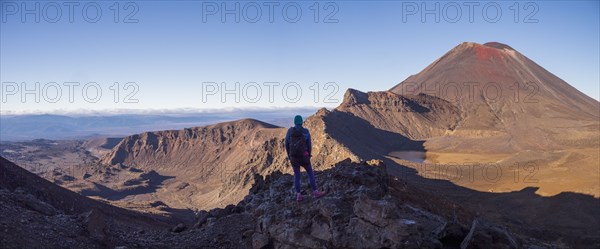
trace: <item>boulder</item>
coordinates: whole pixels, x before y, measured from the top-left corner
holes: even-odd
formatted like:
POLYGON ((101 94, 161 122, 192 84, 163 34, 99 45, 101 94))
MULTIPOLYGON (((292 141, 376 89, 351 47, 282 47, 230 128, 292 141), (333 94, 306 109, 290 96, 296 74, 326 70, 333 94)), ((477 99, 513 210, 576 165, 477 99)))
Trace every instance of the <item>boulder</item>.
POLYGON ((16 191, 15 192, 15 196, 18 201, 25 207, 45 215, 50 216, 57 214, 57 210, 51 205, 47 203, 40 200, 34 196, 28 193, 21 191, 20 192, 16 191))
POLYGON ((187 227, 183 224, 181 223, 171 229, 172 232, 177 233, 183 232, 187 227))
POLYGON ((79 219, 82 220, 84 230, 91 238, 100 241, 104 241, 107 237, 106 228, 107 230, 106 218, 104 214, 94 208, 93 210, 83 213, 79 215, 79 219))
POLYGON ((255 249, 260 249, 267 248, 270 242, 269 239, 269 237, 261 233, 254 233, 252 236, 252 247, 255 249))

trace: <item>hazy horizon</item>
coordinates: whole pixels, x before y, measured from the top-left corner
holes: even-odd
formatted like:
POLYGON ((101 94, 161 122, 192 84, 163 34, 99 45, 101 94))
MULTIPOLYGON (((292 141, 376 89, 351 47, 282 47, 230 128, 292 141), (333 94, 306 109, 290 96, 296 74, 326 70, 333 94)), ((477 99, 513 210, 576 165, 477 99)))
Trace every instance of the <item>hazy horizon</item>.
POLYGON ((136 113, 129 111, 122 113, 85 113, 38 114, 0 115, 0 142, 14 142, 38 139, 63 140, 75 140, 88 139, 96 137, 121 137, 146 132, 165 130, 178 130, 186 128, 203 126, 249 118, 283 127, 293 126, 293 117, 298 114, 307 117, 317 112, 316 108, 234 108, 226 110, 214 110, 202 112, 193 110, 174 111, 176 110, 152 112, 141 110, 136 113))

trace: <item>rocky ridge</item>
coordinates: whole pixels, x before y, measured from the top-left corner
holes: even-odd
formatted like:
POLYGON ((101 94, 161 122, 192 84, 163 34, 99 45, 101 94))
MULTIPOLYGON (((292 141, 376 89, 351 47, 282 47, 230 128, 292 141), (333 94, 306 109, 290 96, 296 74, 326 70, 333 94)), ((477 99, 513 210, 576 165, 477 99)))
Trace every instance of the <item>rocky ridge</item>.
MULTIPOLYGON (((97 209, 83 209, 76 212, 65 212, 64 207, 55 206, 32 194, 30 189, 22 188, 12 190, 1 185, 0 194, 2 223, 0 223, 0 243, 5 248, 18 248, 43 245, 51 247, 65 245, 90 248, 249 248, 429 248, 519 248, 537 246, 541 248, 556 246, 546 244, 512 233, 507 229, 479 219, 470 219, 465 216, 450 216, 429 211, 418 204, 399 200, 389 182, 394 180, 385 175, 385 165, 377 160, 355 164, 348 159, 338 163, 327 170, 316 172, 316 179, 327 195, 318 199, 308 197, 301 202, 295 202, 292 191, 292 176, 278 171, 264 177, 256 173, 254 182, 246 197, 236 205, 198 212, 194 221, 185 221, 178 225, 158 222, 136 227, 124 225, 130 218, 118 215, 107 217, 97 209)), ((309 189, 304 178, 303 189, 309 189)), ((431 198, 430 202, 440 202, 431 198)))

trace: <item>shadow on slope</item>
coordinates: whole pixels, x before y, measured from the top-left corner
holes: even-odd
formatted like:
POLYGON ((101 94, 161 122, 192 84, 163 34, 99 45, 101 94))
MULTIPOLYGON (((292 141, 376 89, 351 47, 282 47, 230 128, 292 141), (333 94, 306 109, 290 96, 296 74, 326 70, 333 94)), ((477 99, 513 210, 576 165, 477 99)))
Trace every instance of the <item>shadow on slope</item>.
POLYGON ((515 192, 499 193, 482 192, 457 185, 447 180, 433 179, 422 177, 417 170, 397 162, 387 157, 390 152, 402 150, 417 150, 426 151, 423 145, 423 141, 415 141, 399 134, 376 128, 367 121, 350 113, 335 110, 324 117, 327 122, 336 126, 328 126, 327 132, 335 139, 339 141, 363 160, 378 159, 383 161, 387 165, 386 170, 391 179, 399 179, 393 187, 398 190, 408 189, 398 196, 421 204, 426 208, 449 215, 453 215, 454 207, 470 210, 471 215, 467 215, 471 220, 478 215, 509 226, 513 231, 518 231, 533 237, 548 241, 563 241, 568 244, 578 247, 600 247, 600 237, 596 233, 600 228, 600 200, 592 196, 578 193, 566 192, 550 197, 541 196, 535 193, 538 188, 530 187, 515 192), (441 198, 452 204, 440 208, 430 202, 441 198))
POLYGON ((600 248, 600 237, 597 233, 600 228, 600 200, 590 195, 568 192, 564 192, 554 196, 547 197, 536 194, 538 187, 528 187, 521 190, 505 193, 494 193, 478 191, 457 185, 447 180, 431 179, 420 176, 416 170, 384 157, 380 157, 387 166, 387 173, 394 184, 390 184, 398 198, 421 204, 425 209, 448 216, 462 213, 463 219, 467 221, 479 217, 483 217, 497 223, 506 225, 510 230, 545 241, 562 243, 579 248, 600 248), (440 206, 435 203, 443 201, 448 204, 440 206), (460 212, 460 210, 469 210, 467 214, 460 212))
POLYGON ((400 134, 376 128, 369 122, 348 112, 343 112, 335 110, 322 118, 326 123, 335 124, 334 128, 327 127, 326 132, 332 137, 349 148, 358 156, 363 159, 371 159, 373 154, 389 154, 390 152, 402 150, 413 150, 426 151, 424 147, 424 141, 416 141, 400 134))
POLYGON ((4 188, 10 191, 14 191, 18 189, 24 190, 39 199, 51 205, 55 208, 67 214, 78 214, 93 211, 100 213, 115 220, 119 220, 127 223, 134 224, 145 227, 160 227, 167 226, 176 222, 167 217, 136 212, 120 208, 95 200, 80 195, 76 193, 56 185, 18 166, 2 157, 0 157, 0 187, 4 188))
POLYGON ((128 180, 123 183, 124 186, 115 190, 93 181, 94 189, 83 189, 80 194, 84 196, 97 196, 110 201, 122 200, 126 197, 136 195, 149 194, 154 193, 162 186, 164 181, 176 177, 170 176, 159 175, 157 172, 152 170, 151 172, 141 174, 138 178, 128 180))

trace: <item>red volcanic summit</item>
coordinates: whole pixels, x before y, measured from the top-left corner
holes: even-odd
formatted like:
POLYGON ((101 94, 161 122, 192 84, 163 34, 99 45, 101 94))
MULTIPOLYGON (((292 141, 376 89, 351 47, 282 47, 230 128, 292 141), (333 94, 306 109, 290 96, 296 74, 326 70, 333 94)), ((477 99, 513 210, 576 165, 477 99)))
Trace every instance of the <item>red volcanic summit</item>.
POLYGON ((491 47, 495 48, 500 49, 505 49, 514 50, 513 48, 505 44, 504 44, 497 42, 489 42, 482 45, 485 46, 491 47))
MULTIPOLYGON (((499 59, 505 59, 505 56, 509 56, 505 53, 505 50, 510 50, 515 51, 510 46, 500 43, 494 42, 490 42, 483 45, 475 44, 477 45, 473 48, 479 60, 489 60, 494 58, 499 59)), ((499 60, 502 61, 504 60, 499 60)))
MULTIPOLYGON (((598 144, 598 118, 599 102, 579 91, 508 45, 496 42, 481 44, 469 42, 464 42, 451 50, 417 74, 409 77, 389 90, 399 94, 411 94, 424 93, 448 100, 460 109, 461 119, 449 135, 479 140, 483 139, 491 143, 494 150, 517 151, 524 149, 558 149, 568 145, 583 145, 598 144)), ((470 142, 451 146, 445 148, 484 149, 470 142)), ((437 147, 450 146, 444 143, 437 143, 437 147)))

